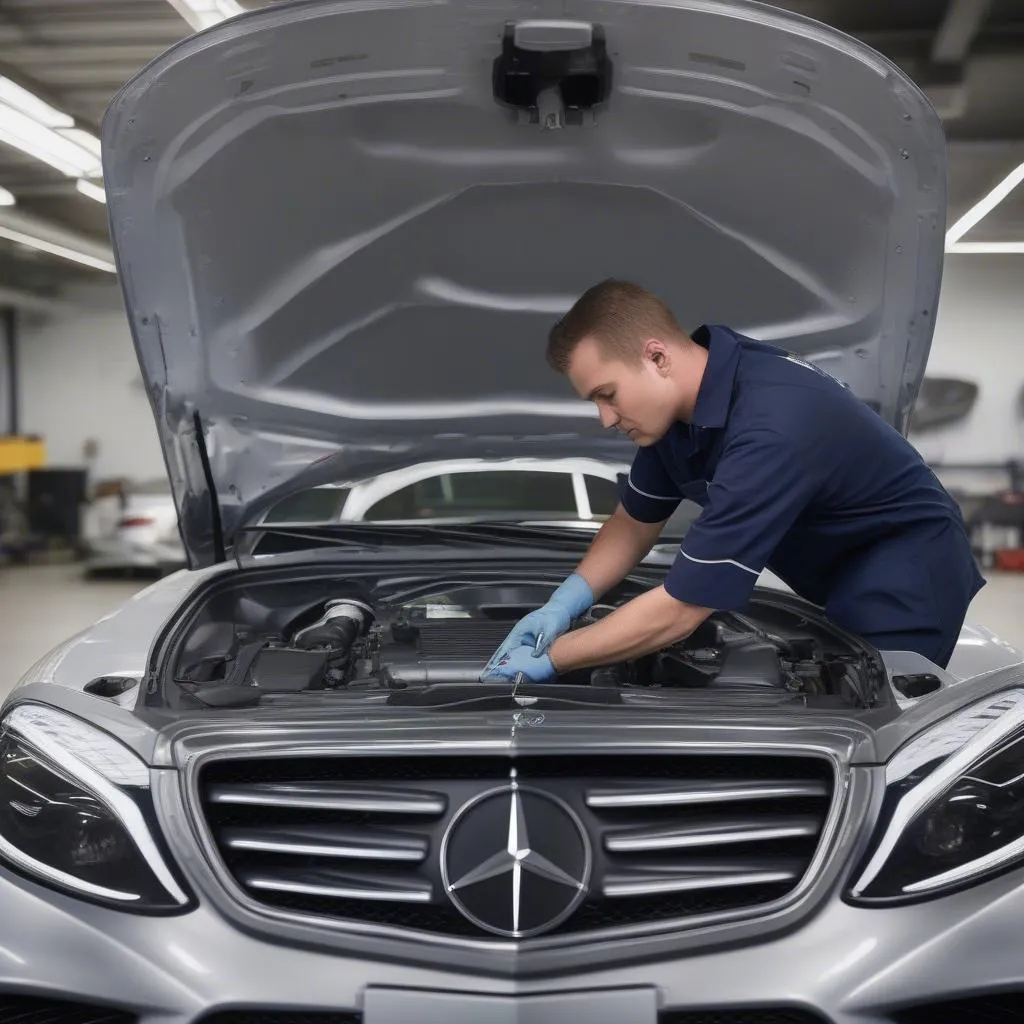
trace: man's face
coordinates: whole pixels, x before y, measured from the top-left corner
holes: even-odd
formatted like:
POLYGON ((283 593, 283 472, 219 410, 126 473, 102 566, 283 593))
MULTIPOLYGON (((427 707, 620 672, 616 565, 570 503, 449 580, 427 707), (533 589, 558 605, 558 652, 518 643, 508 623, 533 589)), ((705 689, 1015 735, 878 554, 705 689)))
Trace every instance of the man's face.
POLYGON ((577 343, 566 373, 578 395, 595 403, 603 426, 620 430, 639 446, 649 446, 665 435, 678 413, 679 395, 672 382, 670 370, 671 358, 666 346, 656 342, 647 343, 641 358, 633 364, 606 357, 596 339, 588 337, 577 343))

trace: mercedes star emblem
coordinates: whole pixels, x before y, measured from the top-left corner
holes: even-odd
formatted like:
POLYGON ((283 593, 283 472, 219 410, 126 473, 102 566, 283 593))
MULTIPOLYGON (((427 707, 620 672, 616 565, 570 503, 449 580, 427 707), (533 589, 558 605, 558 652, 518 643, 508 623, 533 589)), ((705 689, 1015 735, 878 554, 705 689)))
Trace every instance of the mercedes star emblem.
POLYGON ((579 818, 566 803, 554 795, 519 784, 513 769, 510 784, 477 795, 458 810, 446 830, 441 846, 440 865, 444 889, 458 911, 483 930, 509 938, 525 938, 548 932, 567 919, 587 895, 592 862, 589 838, 579 818), (504 838, 503 848, 494 849, 504 838))

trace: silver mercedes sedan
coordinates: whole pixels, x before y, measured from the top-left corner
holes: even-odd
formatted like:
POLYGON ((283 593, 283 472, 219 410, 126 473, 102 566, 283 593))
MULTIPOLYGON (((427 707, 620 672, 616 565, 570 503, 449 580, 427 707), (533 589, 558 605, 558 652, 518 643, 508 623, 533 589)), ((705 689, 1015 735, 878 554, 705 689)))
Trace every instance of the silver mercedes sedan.
MULTIPOLYGON (((542 360, 546 327, 590 282, 614 275, 642 281, 694 322, 722 321, 828 369, 897 430, 906 430, 928 357, 943 257, 946 164, 940 120, 908 78, 871 49, 820 24, 744 0, 306 0, 248 12, 174 46, 123 88, 104 120, 104 176, 120 282, 164 452, 188 564, 36 663, 0 709, 0 1021, 36 1024, 562 1024, 962 1024, 1024 1017, 1024 656, 980 626, 966 626, 948 669, 909 652, 877 650, 767 579, 742 612, 715 613, 689 639, 648 657, 564 675, 542 686, 478 682, 481 669, 510 626, 572 571, 591 534, 564 522, 552 479, 510 482, 498 471, 475 474, 473 500, 443 521, 293 521, 266 511, 315 487, 357 488, 423 463, 537 459, 629 463, 629 443, 609 436, 542 360)), ((577 625, 661 581, 673 548, 660 548, 577 625)))

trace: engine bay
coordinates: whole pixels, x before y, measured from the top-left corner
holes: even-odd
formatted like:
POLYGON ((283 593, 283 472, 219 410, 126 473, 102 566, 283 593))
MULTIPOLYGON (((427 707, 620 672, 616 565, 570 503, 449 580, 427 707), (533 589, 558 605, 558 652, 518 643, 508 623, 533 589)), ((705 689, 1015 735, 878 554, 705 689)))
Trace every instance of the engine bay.
MULTIPOLYGON (((215 592, 189 615, 172 653, 168 675, 182 696, 205 707, 235 707, 258 703, 262 696, 330 691, 395 694, 422 687, 508 686, 507 682, 479 683, 480 671, 519 618, 547 600, 558 581, 449 579, 437 575, 419 578, 319 578, 234 585, 215 592)), ((715 612, 689 637, 658 652, 621 663, 561 674, 552 682, 565 686, 627 690, 658 689, 787 694, 809 698, 837 698, 847 706, 870 707, 879 688, 875 652, 799 603, 782 595, 759 595, 741 612, 715 612)), ((630 577, 572 625, 573 629, 590 625, 652 584, 630 577)))

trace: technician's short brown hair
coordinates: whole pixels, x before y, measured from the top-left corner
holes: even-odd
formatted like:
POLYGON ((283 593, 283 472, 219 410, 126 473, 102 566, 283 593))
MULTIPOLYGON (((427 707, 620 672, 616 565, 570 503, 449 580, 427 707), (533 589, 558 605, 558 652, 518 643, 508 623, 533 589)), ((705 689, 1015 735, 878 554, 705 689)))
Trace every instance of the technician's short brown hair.
POLYGON ((641 343, 651 337, 685 337, 671 311, 665 303, 642 286, 622 280, 608 279, 593 286, 583 293, 573 306, 550 330, 547 349, 547 360, 558 373, 565 373, 576 346, 586 337, 595 337, 607 355, 631 362, 639 358, 641 343))

